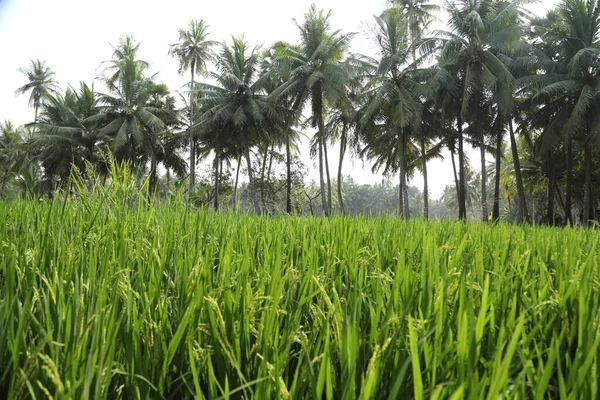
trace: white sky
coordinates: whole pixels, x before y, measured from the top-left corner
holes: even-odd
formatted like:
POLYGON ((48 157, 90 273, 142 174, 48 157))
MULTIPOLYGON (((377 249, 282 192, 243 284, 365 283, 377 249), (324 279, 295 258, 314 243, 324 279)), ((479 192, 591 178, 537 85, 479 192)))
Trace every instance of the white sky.
MULTIPOLYGON (((80 81, 91 82, 100 72, 99 63, 112 57, 112 49, 109 43, 116 45, 123 34, 130 34, 141 43, 139 57, 150 62, 152 72, 159 72, 157 80, 168 84, 172 92, 181 88, 189 78, 177 75, 178 65, 176 60, 168 56, 168 45, 178 41, 177 29, 185 28, 191 18, 204 19, 210 26, 211 39, 219 41, 229 41, 232 35, 244 34, 250 44, 267 46, 277 40, 284 40, 294 43, 298 42, 298 30, 291 19, 301 20, 313 1, 319 9, 332 10, 332 27, 347 32, 358 32, 353 42, 352 52, 371 54, 369 41, 363 33, 367 24, 371 23, 373 15, 378 14, 386 8, 385 0, 356 1, 340 0, 309 0, 205 1, 173 0, 165 1, 121 0, 0 0, 0 121, 9 120, 18 125, 30 122, 33 118, 33 110, 28 107, 28 95, 16 97, 14 91, 27 81, 17 68, 27 67, 31 59, 44 59, 55 72, 59 85, 63 90, 69 84, 77 87, 80 81)), ((436 198, 440 196, 445 185, 451 183, 453 178, 450 160, 430 162, 429 186, 431 195, 436 198)), ((381 180, 381 176, 370 174, 370 165, 359 160, 346 160, 344 174, 350 174, 357 182, 370 183, 381 180)), ((309 159, 307 148, 302 150, 302 158, 312 171, 308 179, 317 179, 316 164, 309 159)), ((329 149, 331 175, 336 175, 338 146, 329 149)), ((557 0, 547 1, 530 7, 537 15, 549 9, 557 0)), ((417 174, 409 184, 422 187, 422 178, 417 174)))

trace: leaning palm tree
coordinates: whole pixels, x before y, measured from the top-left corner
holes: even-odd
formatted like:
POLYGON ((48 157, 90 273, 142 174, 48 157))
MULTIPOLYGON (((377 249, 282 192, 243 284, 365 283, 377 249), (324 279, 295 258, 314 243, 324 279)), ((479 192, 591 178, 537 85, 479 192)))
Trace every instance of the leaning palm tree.
POLYGON ((214 163, 217 167, 220 163, 219 158, 226 154, 235 155, 242 155, 246 159, 251 195, 255 212, 260 214, 260 206, 257 198, 250 152, 253 147, 258 144, 263 133, 271 118, 275 118, 277 113, 273 105, 268 101, 263 86, 263 82, 259 75, 260 65, 260 54, 257 48, 250 48, 243 37, 238 38, 233 37, 231 46, 224 44, 217 58, 218 72, 213 72, 209 75, 216 84, 200 83, 204 95, 200 102, 205 112, 197 124, 203 133, 201 140, 214 151, 217 158, 214 163))
POLYGON ((190 127, 194 127, 194 101, 195 75, 199 73, 203 75, 207 73, 206 65, 213 57, 212 48, 217 42, 207 40, 208 34, 208 26, 204 20, 199 20, 191 19, 187 28, 178 30, 179 38, 179 42, 175 44, 170 45, 169 54, 179 60, 179 73, 182 74, 189 70, 190 72, 189 95, 189 142, 190 150, 189 183, 188 193, 192 194, 195 184, 196 146, 194 138, 194 130, 190 127))
POLYGON ((16 94, 19 95, 30 93, 29 105, 34 108, 34 123, 37 123, 38 117, 38 110, 48 96, 56 93, 57 85, 54 77, 55 73, 46 65, 46 61, 36 60, 31 60, 29 68, 20 68, 19 71, 20 72, 27 76, 28 82, 16 90, 16 94))
POLYGON ((295 99, 294 103, 296 115, 300 115, 305 104, 310 101, 311 116, 310 120, 317 133, 316 139, 318 144, 319 172, 322 205, 325 215, 331 214, 331 194, 330 189, 327 195, 323 175, 324 161, 323 157, 326 137, 327 137, 324 114, 328 104, 333 105, 343 96, 345 85, 349 78, 347 70, 340 64, 349 46, 353 34, 344 34, 339 31, 332 31, 330 23, 330 12, 326 13, 312 5, 305 15, 304 21, 296 24, 300 32, 301 41, 298 46, 280 42, 275 45, 277 55, 276 66, 289 78, 279 89, 275 91, 274 96, 290 96, 295 99))

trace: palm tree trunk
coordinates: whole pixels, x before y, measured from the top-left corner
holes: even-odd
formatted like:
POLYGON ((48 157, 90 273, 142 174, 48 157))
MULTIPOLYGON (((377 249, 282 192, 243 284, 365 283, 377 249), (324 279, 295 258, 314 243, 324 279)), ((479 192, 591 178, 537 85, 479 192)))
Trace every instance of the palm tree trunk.
POLYGON ((292 204, 291 193, 292 189, 291 168, 291 157, 290 142, 289 133, 286 139, 286 213, 291 214, 292 212, 292 204))
POLYGON ((271 176, 273 160, 274 144, 271 144, 271 146, 269 156, 269 161, 267 169, 266 180, 267 185, 269 185, 271 176))
POLYGON ((592 177, 592 150, 589 141, 584 144, 584 174, 585 172, 584 195, 583 223, 588 225, 593 213, 590 210, 592 203, 592 183, 591 185, 592 177))
POLYGON ((343 214, 345 213, 343 200, 342 185, 343 176, 342 173, 342 166, 346 148, 346 130, 347 128, 345 123, 343 124, 340 140, 340 150, 338 170, 338 177, 337 181, 338 191, 338 200, 340 208, 341 213, 343 214))
POLYGON ((260 186, 260 193, 261 203, 264 210, 265 207, 265 181, 266 167, 269 150, 270 145, 268 141, 266 141, 265 144, 264 154, 262 163, 261 167, 260 186))
POLYGON ((332 212, 332 195, 331 182, 329 166, 328 161, 328 155, 326 139, 325 137, 322 137, 323 143, 323 149, 325 168, 327 183, 327 202, 328 210, 331 215, 332 212))
POLYGON ((192 59, 191 66, 191 80, 190 84, 189 105, 189 131, 190 153, 190 174, 189 179, 188 198, 192 197, 195 186, 195 168, 196 164, 195 143, 193 132, 193 127, 194 123, 193 118, 193 99, 194 79, 194 75, 195 63, 192 59))
MULTIPOLYGON (((319 164, 319 174, 321 194, 322 205, 323 211, 326 216, 330 216, 329 209, 325 189, 325 184, 323 174, 324 173, 323 168, 324 168, 323 161, 323 146, 325 130, 324 125, 322 114, 322 100, 318 98, 313 100, 318 102, 321 106, 320 107, 316 107, 319 111, 316 116, 317 120, 318 130, 319 164)), ((316 94, 319 95, 321 91, 316 91, 316 94)))
POLYGON ((546 163, 548 184, 547 193, 548 196, 547 201, 547 223, 551 225, 555 225, 554 212, 555 185, 554 170, 552 155, 552 149, 547 152, 546 163))
MULTIPOLYGON (((479 137, 480 139, 480 148, 481 170, 481 201, 482 219, 483 223, 488 221, 487 196, 487 171, 485 161, 485 139, 480 126, 478 128, 480 131, 479 137)), ((479 121, 477 124, 479 125, 479 121)))
POLYGON ((500 191, 501 164, 502 150, 503 132, 501 131, 497 133, 496 151, 495 158, 495 168, 494 191, 494 196, 492 216, 492 220, 495 222, 500 219, 499 211, 500 191))
MULTIPOLYGON (((266 183, 265 183, 267 190, 271 190, 270 181, 272 169, 273 160, 274 144, 275 143, 272 143, 270 148, 269 157, 269 161, 266 176, 266 183)), ((266 202, 264 202, 264 206, 266 210, 267 207, 266 202)))
POLYGON ((427 163, 426 156, 427 156, 425 144, 425 134, 422 128, 421 130, 421 148, 422 160, 423 178, 424 182, 423 197, 424 204, 423 205, 424 218, 428 221, 428 184, 427 167, 427 163))
POLYGON ((565 218, 571 227, 573 225, 572 210, 572 163, 573 159, 572 150, 572 138, 568 136, 567 143, 567 166, 566 189, 565 212, 565 218))
POLYGON ((158 181, 157 176, 157 163, 156 159, 153 158, 151 161, 151 167, 149 183, 150 186, 148 190, 149 196, 149 198, 153 196, 156 190, 158 181))
POLYGON ((319 137, 318 143, 319 161, 319 175, 320 191, 323 213, 327 216, 329 216, 325 187, 325 183, 323 173, 324 175, 323 166, 323 153, 322 142, 319 137))
POLYGON ((555 200, 566 215, 566 207, 561 188, 558 183, 556 177, 554 179, 554 184, 555 200))
POLYGON ((408 192, 408 185, 406 177, 407 175, 406 161, 404 161, 404 166, 403 170, 404 170, 402 178, 403 184, 403 198, 405 213, 404 212, 405 218, 407 221, 410 217, 409 201, 408 192))
POLYGON ((214 196, 214 207, 215 211, 218 211, 219 207, 219 185, 220 181, 219 166, 220 165, 219 154, 218 150, 215 150, 214 167, 214 177, 215 181, 214 196))
POLYGON ((302 96, 298 96, 295 100, 289 113, 285 124, 286 134, 286 213, 291 214, 292 212, 292 188, 291 165, 292 162, 291 157, 291 146, 290 142, 291 130, 292 121, 295 116, 294 111, 299 107, 302 100, 302 96))
POLYGON ((237 191, 239 179, 239 175, 241 164, 241 155, 239 155, 237 161, 236 177, 235 179, 233 195, 232 200, 232 205, 235 209, 235 207, 237 203, 237 191))
POLYGON ((519 158, 512 122, 512 120, 509 120, 509 128, 511 147, 512 154, 515 173, 516 182, 518 195, 518 208, 519 206, 518 222, 521 223, 527 221, 528 219, 526 200, 523 184, 519 158))
POLYGON ((256 214, 260 214, 260 207, 259 202, 256 195, 255 184, 253 177, 252 168, 249 149, 247 148, 245 151, 245 156, 247 164, 248 169, 249 185, 250 195, 253 203, 254 209, 256 214))
POLYGON ((459 179, 457 173, 455 158, 455 153, 453 148, 450 149, 451 155, 451 159, 453 170, 454 180, 457 197, 457 201, 459 199, 460 195, 459 179))
POLYGON ((458 140, 459 173, 459 196, 458 200, 459 204, 459 220, 467 220, 466 209, 466 182, 465 165, 465 161, 463 143, 462 118, 460 114, 461 110, 459 108, 457 116, 458 140))
POLYGON ((401 193, 400 199, 401 214, 404 219, 407 220, 409 219, 409 214, 408 195, 406 185, 406 166, 405 155, 404 136, 401 128, 398 128, 397 132, 399 140, 399 181, 399 189, 401 193))
POLYGON ((399 200, 398 207, 398 213, 399 217, 404 218, 403 207, 403 198, 402 177, 402 173, 400 170, 398 173, 398 196, 399 200))

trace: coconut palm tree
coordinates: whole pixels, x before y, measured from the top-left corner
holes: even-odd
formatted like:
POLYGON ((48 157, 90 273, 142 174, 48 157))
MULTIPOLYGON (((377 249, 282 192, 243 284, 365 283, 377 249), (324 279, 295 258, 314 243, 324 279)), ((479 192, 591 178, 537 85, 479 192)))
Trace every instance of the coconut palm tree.
POLYGON ((467 197, 466 186, 467 181, 466 160, 464 149, 464 134, 463 119, 461 111, 461 98, 462 77, 459 73, 459 68, 455 63, 447 62, 443 51, 438 60, 438 64, 437 73, 429 80, 430 92, 430 96, 440 111, 440 129, 441 137, 451 153, 451 158, 455 179, 457 207, 458 209, 458 219, 463 220, 467 218, 466 201, 467 197), (456 169, 455 154, 458 154, 458 175, 456 169))
POLYGON ((34 123, 36 123, 38 119, 38 111, 41 105, 42 105, 49 95, 56 93, 57 85, 54 77, 55 73, 46 65, 46 61, 39 60, 31 60, 29 68, 20 68, 19 72, 23 73, 27 78, 27 83, 16 90, 17 95, 30 93, 29 102, 29 106, 34 108, 34 123))
POLYGON ((191 19, 187 28, 178 30, 179 38, 179 42, 175 44, 170 45, 169 54, 179 60, 179 73, 182 74, 189 70, 190 72, 189 95, 189 144, 190 148, 189 187, 188 192, 192 194, 195 184, 196 148, 193 129, 194 123, 194 104, 195 74, 205 75, 207 72, 207 62, 213 58, 213 54, 212 49, 217 42, 208 40, 208 26, 204 20, 199 20, 191 19))
MULTIPOLYGON (((391 0, 390 3, 394 6, 400 9, 407 19, 412 43, 417 43, 421 41, 423 33, 430 23, 435 19, 434 14, 439 11, 440 7, 425 0, 391 0)), ((416 56, 412 58, 416 61, 416 56)))
MULTIPOLYGON (((420 44, 423 37, 423 33, 435 18, 433 14, 439 10, 439 6, 430 3, 424 0, 392 0, 392 3, 400 9, 407 19, 412 46, 412 58, 413 62, 417 62, 417 49, 420 44)), ((424 218, 428 220, 428 210, 429 206, 427 164, 426 150, 425 145, 427 132, 422 128, 420 132, 421 158, 422 163, 421 168, 423 176, 423 208, 424 218)))
POLYGON ((488 0, 461 0, 446 4, 446 10, 450 15, 448 24, 451 30, 437 33, 444 38, 441 66, 459 73, 460 89, 461 118, 472 125, 475 138, 480 143, 481 169, 481 201, 482 217, 484 221, 488 221, 486 184, 487 178, 485 156, 485 140, 482 119, 478 111, 486 101, 486 96, 492 96, 500 111, 506 115, 509 122, 513 107, 512 83, 514 78, 507 66, 502 61, 502 53, 516 46, 522 35, 522 26, 520 18, 522 12, 519 0, 500 1, 488 0))
POLYGON ((99 148, 102 144, 102 138, 99 134, 99 130, 85 120, 97 114, 98 99, 93 89, 82 82, 78 91, 68 87, 64 95, 51 96, 43 106, 38 122, 35 126, 39 132, 30 142, 30 146, 43 167, 46 177, 51 180, 55 177, 59 177, 59 182, 63 185, 67 180, 74 166, 85 175, 86 169, 86 162, 98 166, 100 159, 99 148))
POLYGON ((374 167, 385 166, 385 172, 397 172, 399 176, 399 212, 405 219, 409 218, 408 196, 406 180, 407 174, 407 159, 409 139, 411 134, 417 131, 417 126, 421 121, 422 104, 421 99, 427 94, 421 82, 426 75, 434 72, 430 70, 417 70, 415 62, 410 62, 412 55, 412 45, 408 38, 408 21, 399 8, 390 8, 376 18, 376 25, 374 34, 378 44, 378 58, 362 57, 364 70, 369 70, 372 78, 369 89, 365 91, 365 105, 361 113, 360 124, 366 145, 361 154, 376 159, 374 167))
MULTIPOLYGON (((583 220, 588 221, 594 217, 592 183, 592 161, 594 151, 600 140, 600 6, 596 0, 564 0, 558 7, 559 12, 568 29, 568 34, 561 42, 562 56, 559 61, 560 65, 550 74, 546 74, 545 80, 533 98, 533 102, 552 104, 559 100, 560 111, 555 113, 551 120, 554 126, 559 123, 568 139, 567 147, 568 171, 571 150, 570 139, 574 138, 580 142, 584 152, 584 189, 583 220)), ((542 80, 538 79, 536 83, 540 84, 542 80)), ((569 201, 570 193, 566 199, 569 201)))
POLYGON ((141 171, 144 166, 146 160, 150 160, 151 167, 151 177, 154 181, 160 152, 162 151, 160 136, 167 128, 164 121, 170 119, 172 111, 153 106, 151 101, 156 89, 155 84, 152 79, 144 76, 143 71, 140 67, 141 63, 129 54, 122 60, 114 60, 120 69, 116 74, 119 79, 112 79, 114 75, 101 78, 109 93, 98 93, 98 114, 84 120, 99 127, 99 135, 109 137, 110 149, 118 160, 126 160, 130 162, 133 170, 141 171))
POLYGON ((565 69, 565 40, 569 35, 569 27, 562 17, 558 9, 552 9, 544 17, 533 18, 530 22, 528 32, 528 41, 531 45, 532 57, 524 65, 529 71, 517 80, 518 95, 524 99, 522 110, 522 126, 530 130, 539 132, 533 145, 537 158, 545 160, 548 183, 548 199, 546 220, 550 223, 554 223, 555 215, 554 208, 555 198, 561 199, 560 203, 564 206, 565 220, 573 224, 571 212, 572 161, 571 152, 567 150, 566 165, 566 200, 562 201, 561 191, 558 185, 561 169, 556 169, 561 160, 560 152, 571 148, 572 137, 564 135, 563 127, 568 117, 570 106, 570 102, 565 102, 563 98, 557 97, 550 101, 540 96, 533 101, 538 90, 553 81, 547 79, 557 73, 564 74, 565 69), (561 147, 564 142, 565 146, 561 147))
MULTIPOLYGON (((266 127, 271 119, 275 118, 277 113, 273 104, 269 102, 263 87, 263 82, 259 75, 260 69, 260 55, 258 47, 250 48, 243 37, 233 37, 231 47, 224 43, 220 52, 217 57, 218 72, 211 72, 210 77, 216 84, 200 83, 204 94, 201 100, 202 107, 205 111, 198 124, 205 133, 201 140, 205 142, 214 150, 217 157, 221 157, 225 154, 235 155, 240 154, 246 159, 252 201, 256 213, 260 213, 260 207, 256 192, 250 152, 253 147, 259 143, 266 127)), ((219 166, 219 161, 214 163, 219 166)))
POLYGON ((348 72, 341 64, 354 34, 344 34, 339 31, 332 31, 330 20, 331 12, 325 13, 313 4, 305 15, 304 20, 300 23, 296 22, 300 35, 301 40, 299 46, 281 42, 275 44, 277 55, 276 66, 290 79, 274 92, 274 96, 290 96, 294 99, 294 110, 298 117, 306 103, 310 102, 311 116, 310 120, 313 127, 317 129, 317 142, 319 157, 319 171, 322 206, 325 214, 330 216, 331 210, 331 190, 326 194, 325 182, 323 177, 324 169, 324 155, 327 134, 324 115, 328 105, 334 105, 338 99, 343 96, 345 86, 349 79, 348 72))
POLYGON ((359 147, 358 122, 358 106, 357 101, 358 93, 361 88, 359 82, 355 81, 353 84, 348 86, 348 89, 344 96, 339 99, 331 110, 326 123, 326 128, 331 134, 331 139, 339 139, 340 144, 340 148, 338 164, 337 183, 338 204, 342 213, 345 213, 343 190, 343 172, 342 167, 345 155, 349 147, 357 151, 359 147))
POLYGON ((139 50, 141 43, 136 41, 131 35, 125 35, 120 37, 117 46, 110 45, 113 49, 113 59, 102 62, 102 65, 108 64, 104 71, 105 76, 101 79, 105 79, 115 85, 120 80, 124 79, 123 75, 127 68, 126 63, 133 63, 137 71, 141 74, 149 67, 149 63, 147 61, 139 59, 137 54, 139 50))
POLYGON ((274 45, 263 53, 261 71, 263 75, 264 87, 269 97, 271 102, 276 103, 279 116, 278 123, 271 127, 276 129, 276 142, 285 148, 286 178, 286 213, 291 214, 293 210, 292 203, 292 151, 297 151, 297 140, 300 134, 294 128, 299 119, 297 113, 301 110, 299 106, 302 98, 296 94, 290 93, 286 96, 280 94, 280 89, 284 84, 290 80, 290 75, 291 71, 287 68, 278 68, 278 54, 274 45))

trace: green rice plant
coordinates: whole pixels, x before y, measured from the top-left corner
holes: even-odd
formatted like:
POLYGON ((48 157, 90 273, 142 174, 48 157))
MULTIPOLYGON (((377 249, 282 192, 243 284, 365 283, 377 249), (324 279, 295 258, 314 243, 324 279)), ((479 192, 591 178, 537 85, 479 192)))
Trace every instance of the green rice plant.
POLYGON ((597 230, 450 222, 402 221, 395 218, 259 216, 198 210, 178 197, 162 202, 149 196, 146 183, 138 182, 124 166, 112 165, 112 175, 104 185, 74 180, 75 195, 58 195, 52 200, 13 200, 0 205, 0 398, 32 398, 91 399, 113 398, 298 399, 398 399, 599 398, 600 316, 600 274, 597 230))

